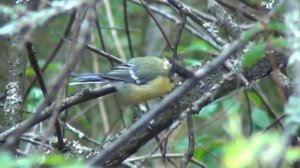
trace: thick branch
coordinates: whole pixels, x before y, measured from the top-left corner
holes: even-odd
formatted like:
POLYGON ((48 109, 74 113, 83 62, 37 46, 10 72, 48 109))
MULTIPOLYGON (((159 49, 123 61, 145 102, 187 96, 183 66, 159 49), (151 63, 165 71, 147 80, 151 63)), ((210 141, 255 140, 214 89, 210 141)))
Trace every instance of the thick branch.
POLYGON ((78 1, 62 1, 58 2, 58 1, 52 4, 52 7, 42 10, 33 12, 31 11, 26 11, 26 13, 19 12, 18 10, 4 5, 0 5, 0 14, 3 14, 16 19, 6 24, 0 28, 0 38, 6 38, 11 37, 17 34, 25 34, 33 31, 37 28, 42 26, 49 22, 52 19, 61 15, 77 9, 82 6, 87 4, 89 2, 84 0, 80 0, 78 1), (16 10, 19 13, 15 14, 16 10))
POLYGON ((22 40, 20 36, 17 36, 11 39, 11 45, 9 53, 8 64, 9 68, 8 73, 8 78, 6 86, 6 96, 4 108, 4 113, 2 117, 1 118, 2 122, 1 124, 2 130, 4 130, 10 127, 14 126, 21 121, 21 116, 23 104, 24 82, 25 75, 26 59, 26 55, 23 44, 22 45, 22 40))

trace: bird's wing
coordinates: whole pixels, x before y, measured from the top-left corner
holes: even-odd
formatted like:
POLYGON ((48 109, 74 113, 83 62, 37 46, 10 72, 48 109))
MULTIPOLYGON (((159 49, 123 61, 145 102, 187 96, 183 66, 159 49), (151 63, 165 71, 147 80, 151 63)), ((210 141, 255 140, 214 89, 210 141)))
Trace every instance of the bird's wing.
POLYGON ((84 74, 71 74, 70 77, 72 79, 74 79, 79 82, 86 82, 84 81, 94 82, 103 81, 103 78, 96 74, 90 73, 86 73, 84 74))
POLYGON ((111 81, 124 82, 134 83, 136 81, 128 79, 127 79, 123 77, 113 75, 105 74, 101 74, 88 73, 84 74, 71 74, 70 77, 73 82, 70 83, 72 84, 76 84, 93 83, 99 83, 107 81, 111 81))
POLYGON ((123 63, 118 66, 112 69, 107 75, 108 76, 118 79, 118 81, 122 81, 130 83, 141 84, 145 83, 145 82, 142 77, 137 76, 136 71, 137 71, 139 67, 133 64, 127 63, 123 63))
POLYGON ((78 74, 74 74, 70 75, 70 78, 75 82, 71 82, 71 85, 75 83, 75 84, 94 83, 100 83, 106 81, 117 82, 121 82, 139 84, 143 84, 142 79, 141 79, 138 77, 137 77, 135 72, 138 67, 132 64, 127 63, 123 63, 118 66, 113 68, 109 73, 105 74, 96 74, 92 73, 78 74))

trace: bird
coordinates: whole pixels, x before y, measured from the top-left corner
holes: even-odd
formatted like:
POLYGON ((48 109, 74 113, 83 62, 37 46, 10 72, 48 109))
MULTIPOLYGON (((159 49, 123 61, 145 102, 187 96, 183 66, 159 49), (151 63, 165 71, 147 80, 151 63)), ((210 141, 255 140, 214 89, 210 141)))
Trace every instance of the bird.
POLYGON ((82 74, 71 74, 69 77, 76 81, 69 85, 79 84, 98 83, 107 82, 111 84, 116 87, 117 91, 123 95, 126 99, 135 104, 143 103, 149 100, 153 99, 158 98, 172 91, 175 87, 175 83, 173 79, 172 64, 166 59, 153 56, 148 56, 144 57, 136 57, 115 67, 109 72, 105 74, 86 73, 82 74))

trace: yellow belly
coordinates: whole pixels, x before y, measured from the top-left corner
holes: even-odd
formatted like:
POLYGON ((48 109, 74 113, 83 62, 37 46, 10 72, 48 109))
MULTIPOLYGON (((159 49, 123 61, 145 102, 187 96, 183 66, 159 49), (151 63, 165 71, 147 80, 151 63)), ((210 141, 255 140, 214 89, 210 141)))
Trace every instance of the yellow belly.
POLYGON ((160 76, 161 77, 158 77, 154 80, 148 83, 149 84, 142 85, 128 84, 130 85, 123 86, 119 88, 120 93, 127 99, 133 103, 141 103, 152 99, 157 98, 169 92, 173 89, 175 85, 169 78, 160 76))

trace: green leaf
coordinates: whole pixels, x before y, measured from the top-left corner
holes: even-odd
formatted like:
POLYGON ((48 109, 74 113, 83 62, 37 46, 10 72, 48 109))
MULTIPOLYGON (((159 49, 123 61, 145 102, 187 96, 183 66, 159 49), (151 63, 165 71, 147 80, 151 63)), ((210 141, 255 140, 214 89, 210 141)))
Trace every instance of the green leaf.
MULTIPOLYGON (((58 63, 50 63, 47 67, 46 71, 49 72, 53 71, 52 72, 58 71, 62 69, 62 64, 58 63)), ((25 75, 28 76, 35 76, 35 72, 33 68, 31 67, 27 68, 26 67, 25 75)), ((40 65, 43 65, 45 61, 43 60, 39 60, 40 69, 42 66, 40 65)))
POLYGON ((35 87, 33 87, 30 91, 25 103, 26 110, 31 111, 31 112, 35 111, 38 105, 42 102, 44 97, 42 92, 39 88, 35 87))
POLYGON ((183 60, 184 64, 190 66, 201 65, 201 60, 199 59, 197 59, 185 57, 183 60))
POLYGON ((179 141, 174 145, 173 146, 175 151, 180 152, 182 152, 186 150, 188 145, 188 140, 187 139, 183 139, 179 141))
POLYGON ((201 135, 203 136, 197 136, 195 142, 199 144, 203 144, 202 143, 210 141, 212 139, 210 137, 206 135, 201 135))
POLYGON ((44 156, 42 155, 34 155, 34 154, 27 157, 23 158, 20 158, 15 161, 16 165, 16 167, 29 168, 33 167, 33 166, 41 164, 43 160, 44 156))
POLYGON ((194 156, 193 157, 197 160, 202 160, 203 156, 204 156, 205 152, 202 148, 196 148, 194 154, 194 156))
POLYGON ((28 99, 32 100, 36 100, 40 99, 44 97, 42 92, 41 89, 37 88, 38 87, 33 87, 30 91, 28 97, 28 99))
POLYGON ((62 168, 83 168, 88 167, 88 166, 84 164, 84 163, 77 159, 72 159, 62 155, 56 154, 52 155, 47 155, 45 159, 45 165, 50 166, 52 166, 62 168))
POLYGON ((254 108, 251 114, 251 117, 255 125, 256 125, 261 128, 265 128, 271 124, 271 120, 265 111, 259 108, 254 108))
MULTIPOLYGON (((246 0, 247 3, 248 4, 249 4, 253 6, 260 6, 262 2, 261 1, 263 0, 246 0)), ((245 1, 245 0, 242 0, 244 1, 245 1)))
POLYGON ((263 53, 265 53, 266 45, 265 43, 258 43, 258 44, 254 46, 251 50, 244 54, 243 59, 244 57, 243 62, 243 66, 247 68, 249 68, 253 65, 258 61, 263 58, 265 54, 263 53))
POLYGON ((1 167, 11 168, 15 167, 14 164, 14 160, 12 156, 8 153, 6 152, 1 152, 0 155, 0 159, 1 167))
POLYGON ((35 72, 34 72, 33 68, 29 67, 31 68, 26 68, 25 72, 25 76, 35 76, 35 72))
POLYGON ((193 41, 191 44, 184 48, 180 48, 183 49, 180 51, 185 52, 195 52, 197 51, 209 53, 215 53, 216 51, 210 44, 203 40, 195 40, 197 41, 193 41))
POLYGON ((217 103, 213 103, 208 105, 204 107, 203 107, 197 116, 201 118, 206 118, 210 116, 218 110, 219 104, 217 103))
POLYGON ((56 71, 62 69, 62 65, 59 63, 50 63, 47 67, 47 71, 56 71))
POLYGON ((288 150, 286 154, 286 160, 290 162, 291 163, 296 161, 300 159, 300 149, 298 148, 292 148, 288 150))
POLYGON ((248 94, 249 98, 255 105, 260 106, 262 105, 262 101, 260 97, 254 92, 253 91, 249 91, 248 94))
POLYGON ((260 24, 258 24, 256 25, 252 28, 248 30, 243 33, 242 32, 241 39, 244 43, 245 42, 249 41, 250 40, 257 34, 265 28, 260 24))
POLYGON ((288 47, 288 43, 287 39, 279 38, 273 38, 275 39, 271 39, 271 44, 277 47, 282 48, 287 48, 288 47))
POLYGON ((268 28, 271 30, 277 31, 283 34, 285 33, 286 27, 284 23, 280 22, 271 22, 268 24, 268 28))
POLYGON ((282 145, 282 138, 276 134, 257 134, 247 138, 242 137, 238 139, 236 139, 226 146, 226 148, 223 153, 223 162, 224 167, 233 168, 238 168, 267 167, 273 167, 274 159, 281 155, 283 149, 281 149, 282 145))

